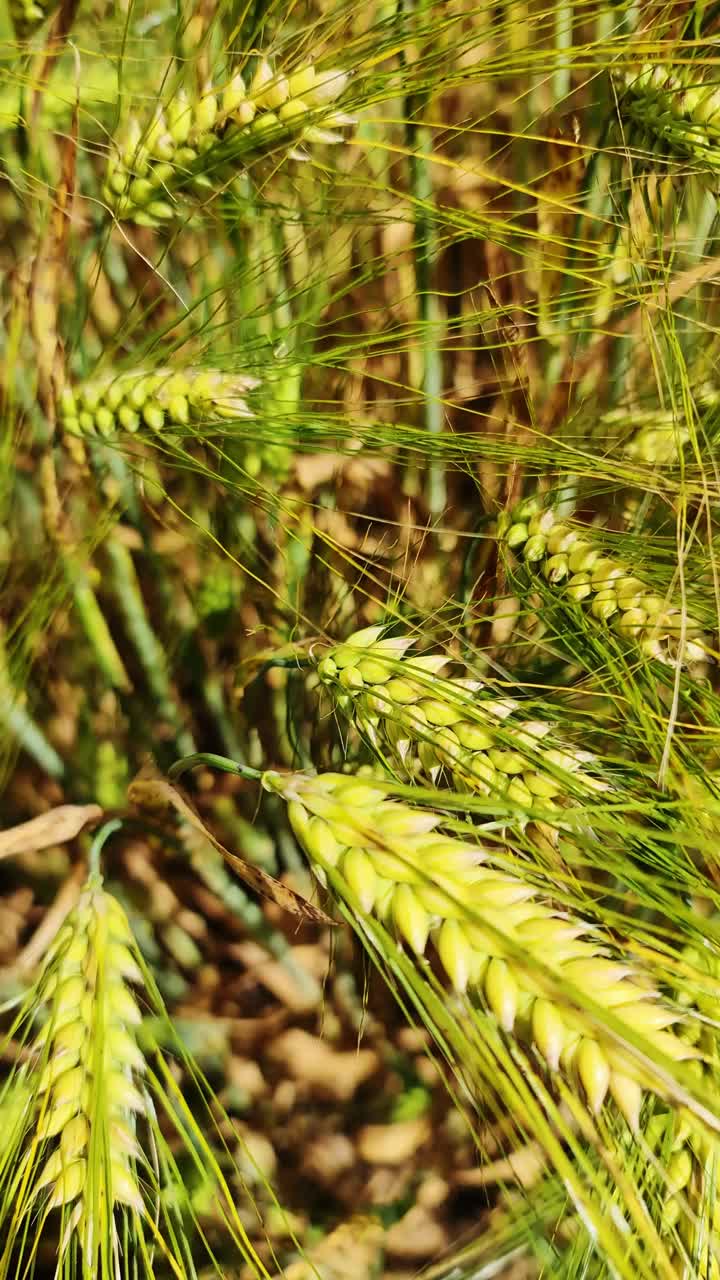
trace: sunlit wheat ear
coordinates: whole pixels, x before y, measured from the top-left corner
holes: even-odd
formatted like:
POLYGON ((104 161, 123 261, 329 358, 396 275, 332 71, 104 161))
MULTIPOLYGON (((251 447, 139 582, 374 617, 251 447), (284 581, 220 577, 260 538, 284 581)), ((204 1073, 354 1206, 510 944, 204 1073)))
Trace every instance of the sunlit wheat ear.
POLYGON ((707 660, 710 640, 699 622, 675 603, 661 596, 634 574, 632 567, 610 556, 606 556, 590 534, 561 520, 551 508, 542 509, 536 499, 529 499, 501 520, 498 533, 506 547, 522 558, 528 566, 569 601, 583 606, 598 625, 609 628, 624 640, 636 644, 645 656, 669 665, 693 666, 707 660))
POLYGON ((436 832, 442 816, 389 799, 385 788, 339 774, 305 775, 264 774, 264 785, 286 798, 293 829, 315 869, 328 876, 353 910, 388 922, 413 954, 424 957, 430 938, 445 972, 457 992, 474 992, 481 998, 504 1032, 533 1047, 550 1070, 560 1072, 580 1090, 591 1112, 599 1112, 609 1094, 633 1130, 637 1130, 644 1090, 667 1096, 673 1089, 650 1064, 655 1054, 679 1062, 697 1057, 696 1050, 672 1029, 680 1016, 662 1004, 649 980, 632 966, 609 955, 603 943, 582 920, 554 911, 529 882, 494 867, 490 849, 436 832), (646 1049, 643 1061, 633 1053, 630 1042, 613 1036, 583 1004, 584 999, 614 1016, 632 1034, 641 1036, 646 1049), (546 963, 558 978, 550 989, 535 977, 546 963))
MULTIPOLYGON (((304 143, 341 143, 344 137, 335 130, 355 121, 333 105, 344 91, 349 77, 336 68, 319 71, 310 63, 285 76, 262 58, 248 86, 239 72, 225 86, 208 85, 202 94, 192 98, 182 88, 146 122, 131 114, 111 148, 103 194, 114 213, 120 218, 155 227, 176 216, 176 197, 182 193, 205 199, 220 189, 249 162, 284 147, 294 149, 304 143)), ((303 153, 293 149, 294 158, 304 159, 303 153)))
POLYGON ((521 705, 511 698, 496 696, 475 679, 445 679, 440 672, 451 662, 447 654, 408 655, 413 639, 402 636, 384 638, 385 627, 375 626, 353 633, 343 644, 326 651, 317 666, 318 675, 335 703, 355 724, 382 758, 391 761, 407 776, 424 776, 434 785, 444 771, 455 785, 487 795, 506 796, 510 802, 526 807, 554 808, 575 796, 593 794, 609 785, 593 773, 593 754, 557 739, 549 722, 523 717, 521 705))
POLYGON ((698 72, 689 67, 672 68, 661 63, 647 63, 637 71, 627 71, 619 82, 623 91, 619 101, 620 119, 640 126, 644 133, 661 143, 669 154, 691 161, 698 170, 716 175, 720 169, 720 91, 716 85, 701 83, 698 72))
POLYGON ((0 1202, 7 1217, 4 1234, 8 1250, 31 1219, 42 1221, 56 1209, 61 1214, 59 1254, 62 1258, 77 1240, 82 1251, 84 1275, 106 1274, 100 1259, 101 1250, 119 1249, 118 1210, 140 1215, 146 1213, 142 1187, 143 1156, 135 1136, 136 1118, 147 1115, 148 1106, 141 1085, 146 1063, 135 1039, 141 1015, 130 986, 141 981, 130 930, 122 907, 96 882, 91 881, 48 952, 36 999, 47 1011, 47 1021, 29 1048, 33 1064, 23 1079, 32 1086, 23 1112, 24 1122, 14 1132, 19 1144, 15 1165, 4 1170, 0 1202))
POLYGON ((222 1139, 220 1126, 230 1123, 179 1041, 173 1040, 174 1053, 193 1089, 193 1107, 186 1102, 173 1070, 161 1053, 147 1048, 154 1038, 146 1032, 140 1042, 141 1000, 165 1027, 167 1018, 150 974, 145 970, 122 907, 93 874, 45 958, 38 981, 26 997, 3 1048, 21 1043, 25 1054, 0 1090, 0 1280, 12 1280, 29 1273, 39 1243, 56 1242, 58 1277, 113 1280, 130 1275, 184 1277, 190 1255, 209 1257, 190 1194, 179 1172, 177 1160, 185 1155, 214 1187, 217 1231, 247 1275, 268 1275, 250 1241, 237 1206, 237 1190, 231 1189, 206 1134, 222 1139), (38 1034, 26 1034, 41 1013, 47 1018, 38 1034), (164 1135, 168 1124, 173 1132, 172 1147, 164 1135))
POLYGON ((228 420, 253 417, 245 396, 259 385, 257 380, 247 375, 225 373, 216 369, 191 368, 179 370, 160 368, 155 370, 130 370, 87 380, 65 389, 61 396, 59 410, 62 426, 68 433, 109 436, 124 432, 134 433, 143 428, 158 433, 171 428, 184 429, 196 424, 200 427, 228 420))

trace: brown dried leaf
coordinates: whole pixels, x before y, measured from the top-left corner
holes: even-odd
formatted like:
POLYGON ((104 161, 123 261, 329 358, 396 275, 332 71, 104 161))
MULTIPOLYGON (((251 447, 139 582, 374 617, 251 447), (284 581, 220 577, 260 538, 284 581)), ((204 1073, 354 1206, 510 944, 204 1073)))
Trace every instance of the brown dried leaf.
POLYGON ((35 818, 0 833, 0 859, 63 844, 73 839, 88 825, 96 823, 103 815, 103 811, 96 803, 82 806, 70 805, 61 805, 35 818))
POLYGON ((128 789, 128 800, 139 809, 156 813, 171 809, 183 820, 209 840, 241 878, 258 894, 273 901, 284 910, 310 922, 331 926, 337 924, 328 915, 293 890, 262 870, 227 850, 205 825, 189 799, 177 787, 162 776, 153 764, 146 764, 128 789))

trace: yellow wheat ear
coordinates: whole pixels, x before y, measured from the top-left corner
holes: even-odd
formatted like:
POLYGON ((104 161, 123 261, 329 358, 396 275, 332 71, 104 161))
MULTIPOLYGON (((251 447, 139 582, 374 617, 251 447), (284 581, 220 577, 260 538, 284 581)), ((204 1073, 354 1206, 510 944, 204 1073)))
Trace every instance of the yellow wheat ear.
POLYGON ((246 162, 284 147, 296 159, 306 158, 297 145, 305 143, 341 143, 344 137, 336 130, 355 121, 333 105, 346 89, 349 76, 335 67, 321 71, 309 62, 287 76, 276 70, 262 57, 248 86, 239 72, 223 85, 206 84, 203 91, 192 97, 182 88, 145 123, 131 115, 111 147, 102 194, 116 216, 146 226, 159 226, 176 216, 176 196, 193 194, 206 200, 242 170, 241 156, 246 162))
POLYGON ((28 1083, 21 1124, 16 1127, 17 1159, 2 1199, 10 1216, 5 1257, 29 1216, 43 1221, 55 1210, 61 1211, 60 1259, 77 1243, 82 1253, 83 1274, 105 1274, 99 1251, 109 1248, 114 1255, 120 1247, 118 1209, 142 1216, 146 1213, 143 1186, 146 1161, 135 1135, 137 1119, 147 1115, 148 1104, 141 1084, 146 1064, 135 1037, 142 1014, 130 987, 143 981, 130 928, 122 907, 93 876, 48 953, 38 985, 36 1007, 45 1009, 47 1020, 30 1045, 32 1066, 24 1076, 28 1083))
POLYGON ((178 1043, 181 1058, 199 1092, 192 1112, 186 1105, 171 1070, 158 1052, 151 1063, 140 1045, 141 991, 155 1014, 163 1012, 156 990, 145 970, 122 905, 103 888, 99 875, 91 875, 77 904, 61 928, 44 961, 38 981, 26 999, 10 1035, 45 1014, 44 1025, 25 1039, 26 1059, 0 1091, 3 1131, 0 1146, 0 1280, 12 1280, 29 1272, 41 1238, 57 1240, 58 1275, 107 1280, 126 1274, 183 1276, 195 1223, 190 1195, 183 1183, 158 1121, 155 1103, 175 1126, 178 1137, 214 1184, 219 1218, 250 1275, 267 1275, 247 1236, 230 1189, 195 1112, 213 1128, 213 1115, 201 1111, 203 1082, 178 1043))
POLYGON ((587 923, 545 903, 532 883, 493 865, 493 852, 477 843, 441 834, 442 815, 389 799, 386 787, 338 774, 307 775, 267 773, 263 784, 287 799, 291 824, 314 869, 331 877, 352 911, 385 921, 416 958, 425 955, 431 940, 443 970, 457 993, 476 993, 505 1034, 534 1049, 549 1069, 569 1081, 595 1115, 610 1097, 635 1134, 645 1092, 674 1101, 673 1080, 652 1062, 690 1062, 699 1054, 675 1028, 682 1015, 662 1002, 648 976, 609 952, 587 923), (539 977, 547 963, 559 979, 549 990, 539 977), (632 1042, 640 1035, 645 1048, 639 1055, 632 1042))

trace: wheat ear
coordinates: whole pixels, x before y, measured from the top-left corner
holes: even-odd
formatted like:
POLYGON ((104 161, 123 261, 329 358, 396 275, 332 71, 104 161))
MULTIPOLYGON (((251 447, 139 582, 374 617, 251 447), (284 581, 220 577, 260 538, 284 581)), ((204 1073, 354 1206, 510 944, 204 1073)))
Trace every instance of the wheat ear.
POLYGON ((413 640, 407 636, 385 637, 386 627, 374 626, 353 633, 343 644, 334 647, 319 660, 316 672, 336 705, 350 717, 383 760, 389 758, 408 776, 424 775, 435 786, 444 770, 456 785, 487 795, 498 795, 527 808, 540 804, 551 808, 571 795, 592 794, 609 785, 591 772, 594 761, 592 754, 557 740, 547 720, 523 718, 521 705, 512 698, 498 697, 483 689, 481 682, 470 678, 446 679, 440 674, 451 660, 447 654, 407 655, 413 640))
POLYGON ((670 1086, 651 1064, 658 1055, 678 1062, 695 1058, 698 1052, 672 1029, 680 1015, 663 1005, 650 983, 630 965, 610 957, 603 943, 582 920, 554 910, 530 883, 493 866, 488 848, 436 832, 442 816, 389 799, 385 788, 339 774, 308 775, 267 773, 263 777, 265 788, 280 793, 288 803, 290 822, 315 871, 332 876, 354 911, 389 922, 414 955, 424 956, 431 937, 440 963, 457 992, 472 990, 481 996, 503 1031, 534 1047, 547 1066, 580 1085, 590 1111, 599 1112, 609 1093, 634 1132, 637 1128, 644 1090, 666 1098, 670 1086), (610 1034, 583 1006, 584 999, 613 1014, 631 1033, 642 1035, 647 1050, 642 1062, 628 1044, 610 1034), (559 979, 551 997, 533 975, 548 962, 559 979), (575 989, 580 999, 556 993, 575 989), (517 963, 520 947, 526 962, 517 963))
POLYGON ((663 143, 670 152, 691 160, 702 169, 716 175, 720 168, 720 91, 718 87, 691 80, 689 72, 679 74, 662 63, 646 63, 639 69, 625 72, 620 82, 623 90, 619 105, 620 116, 639 125, 645 132, 663 143))
POLYGON ((8 1223, 9 1250, 22 1229, 22 1218, 62 1209, 63 1227, 60 1250, 62 1256, 76 1237, 83 1252, 83 1275, 99 1275, 98 1256, 104 1242, 119 1240, 115 1211, 123 1208, 139 1215, 145 1212, 139 1172, 144 1162, 135 1134, 136 1117, 146 1114, 147 1103, 139 1083, 146 1065, 135 1036, 142 1015, 128 985, 142 981, 131 932, 122 906, 101 887, 100 881, 92 878, 48 953, 37 993, 48 1012, 48 1019, 30 1048, 37 1065, 30 1077, 34 1085, 25 1109, 24 1152, 15 1162, 14 1193, 3 1198, 15 1211, 15 1237, 8 1223))
MULTIPOLYGON (((664 1189, 662 1225, 666 1232, 674 1232, 678 1248, 678 1269, 682 1275, 688 1257, 701 1280, 720 1280, 720 1200, 717 1195, 720 1176, 720 1144, 716 1135, 700 1125, 694 1115, 682 1109, 678 1112, 656 1114, 650 1119, 645 1136, 662 1170, 664 1189)), ((683 967, 690 967, 693 974, 692 990, 679 992, 678 1003, 701 1016, 688 1019, 683 1028, 684 1037, 701 1053, 706 1081, 712 1085, 717 1079, 720 1058, 717 1029, 718 983, 720 979, 720 959, 713 948, 691 944, 682 950, 683 967)))
POLYGON ((72 388, 67 386, 60 396, 59 413, 63 429, 72 434, 95 434, 105 437, 124 432, 135 433, 143 426, 157 433, 169 428, 186 428, 190 425, 253 417, 245 396, 260 384, 248 375, 227 374, 216 369, 189 368, 177 371, 166 367, 151 371, 136 369, 87 380, 72 388))
POLYGON ((708 658, 709 639, 698 621, 655 592, 624 563, 607 555, 581 530, 560 519, 552 508, 542 509, 536 499, 529 499, 500 521, 498 533, 506 546, 524 559, 525 563, 573 603, 585 606, 594 620, 601 625, 609 627, 624 639, 636 643, 646 656, 670 665, 689 665, 702 662, 708 658))
POLYGON ((313 64, 306 64, 287 76, 274 71, 267 59, 261 58, 248 87, 239 72, 221 89, 210 84, 194 100, 182 89, 144 125, 135 115, 130 116, 122 134, 112 145, 102 194, 117 217, 156 227, 175 216, 175 196, 184 190, 206 198, 239 172, 242 160, 268 153, 282 145, 294 147, 301 143, 338 143, 344 138, 335 130, 354 121, 333 106, 345 89, 349 76, 335 68, 318 71, 313 64))

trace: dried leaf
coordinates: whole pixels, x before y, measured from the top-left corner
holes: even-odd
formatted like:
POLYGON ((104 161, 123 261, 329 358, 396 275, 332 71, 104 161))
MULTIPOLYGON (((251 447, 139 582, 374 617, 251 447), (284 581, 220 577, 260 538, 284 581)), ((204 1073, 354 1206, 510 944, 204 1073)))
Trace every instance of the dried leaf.
POLYGON ((166 780, 152 764, 146 764, 128 789, 128 800, 135 806, 146 811, 159 812, 171 809, 183 820, 210 841, 243 880, 258 894, 274 902, 285 911, 315 923, 332 926, 336 923, 324 912, 310 903, 300 895, 267 873, 227 850, 205 825, 190 801, 177 786, 166 780))
POLYGON ((28 852, 34 852, 50 847, 66 843, 74 838, 87 826, 98 821, 103 815, 103 810, 97 804, 81 805, 63 805, 52 809, 36 818, 4 831, 0 832, 0 859, 28 852))

